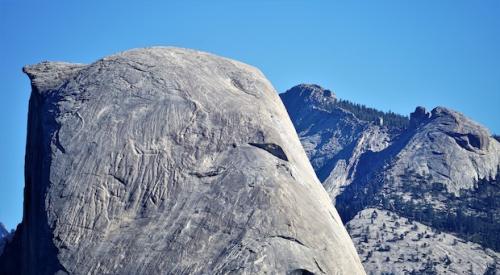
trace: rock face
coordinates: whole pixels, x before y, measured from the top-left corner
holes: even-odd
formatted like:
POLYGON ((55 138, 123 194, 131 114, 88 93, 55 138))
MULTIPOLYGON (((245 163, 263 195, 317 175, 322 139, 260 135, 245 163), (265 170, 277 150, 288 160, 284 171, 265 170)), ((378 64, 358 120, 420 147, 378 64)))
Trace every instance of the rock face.
POLYGON ((195 51, 175 48, 150 48, 129 51, 108 57, 89 65, 76 65, 51 62, 25 67, 25 71, 32 81, 33 92, 30 100, 24 217, 14 239, 0 259, 0 271, 29 274, 49 274, 60 272, 75 274, 364 274, 353 245, 326 193, 314 174, 281 101, 271 85, 257 69, 238 62, 195 51))
MULTIPOLYGON (((498 252, 500 248, 500 174, 500 143, 491 136, 488 130, 457 112, 441 107, 436 108, 430 113, 420 106, 411 114, 408 128, 392 130, 385 126, 380 127, 377 123, 362 121, 354 114, 334 104, 334 109, 323 109, 301 99, 308 93, 304 91, 299 95, 293 88, 281 95, 312 164, 322 164, 314 167, 344 222, 350 222, 366 209, 384 209, 403 219, 419 222, 435 230, 450 233, 465 241, 475 242, 483 250, 489 248, 498 252)), ((394 271, 377 269, 364 257, 365 268, 370 272, 381 273, 394 271)), ((398 273, 414 271, 418 272, 420 267, 413 265, 413 269, 400 269, 398 273)), ((375 253, 377 247, 368 248, 365 244, 362 251, 375 253)), ((460 262, 475 262, 464 253, 460 262)), ((487 265, 498 263, 498 257, 493 257, 487 265)), ((482 267, 474 270, 488 270, 484 263, 482 267)), ((419 244, 415 243, 411 249, 417 249, 419 244)), ((317 89, 311 93, 320 94, 317 89)), ((315 102, 323 102, 320 97, 315 102)), ((477 253, 469 256, 477 258, 477 253)))
MULTIPOLYGON (((343 172, 346 172, 355 164, 348 161, 345 157, 353 155, 353 150, 358 149, 364 150, 369 149, 376 151, 385 148, 388 144, 388 133, 381 131, 381 128, 370 123, 359 119, 352 113, 336 105, 336 97, 331 91, 322 89, 319 85, 301 84, 280 95, 286 107, 302 143, 314 169, 318 175, 319 179, 323 181, 330 176, 333 168, 337 162, 341 161, 344 165, 343 172), (371 137, 378 134, 378 139, 371 137), (373 135, 366 135, 365 132, 369 132, 373 135)), ((348 177, 348 175, 339 175, 339 177, 348 177)))
POLYGON ((410 128, 416 128, 427 121, 429 119, 430 115, 423 106, 418 106, 413 113, 410 114, 410 128))

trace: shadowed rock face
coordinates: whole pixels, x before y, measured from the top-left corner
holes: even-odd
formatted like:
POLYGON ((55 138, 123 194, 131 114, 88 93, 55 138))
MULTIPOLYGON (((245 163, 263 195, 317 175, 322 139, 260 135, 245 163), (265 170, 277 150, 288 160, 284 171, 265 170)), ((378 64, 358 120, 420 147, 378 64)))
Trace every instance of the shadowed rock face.
POLYGON ((423 106, 418 106, 413 113, 410 114, 410 123, 409 127, 412 128, 416 128, 427 121, 428 120, 430 115, 423 106))
POLYGON ((285 93, 280 94, 301 141, 317 175, 332 198, 336 197, 342 189, 352 181, 361 155, 368 151, 376 152, 384 149, 389 145, 390 132, 385 128, 359 119, 352 113, 340 107, 335 104, 336 98, 330 91, 324 89, 317 85, 301 84, 292 88, 285 93))
POLYGON ((159 274, 265 274, 364 274, 363 269, 350 239, 307 159, 279 97, 260 71, 247 65, 201 52, 174 48, 149 48, 129 51, 105 58, 87 66, 61 63, 43 63, 24 68, 32 81, 33 91, 30 101, 26 167, 25 207, 23 221, 6 253, 0 259, 0 270, 28 274, 64 272, 75 274, 159 274))

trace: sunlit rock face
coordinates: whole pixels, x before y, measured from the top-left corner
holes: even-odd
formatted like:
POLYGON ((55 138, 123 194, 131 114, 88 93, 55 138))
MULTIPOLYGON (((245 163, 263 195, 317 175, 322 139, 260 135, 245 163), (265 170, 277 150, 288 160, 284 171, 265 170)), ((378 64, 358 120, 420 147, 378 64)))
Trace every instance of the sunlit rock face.
POLYGON ((12 243, 0 259, 0 269, 11 273, 40 274, 65 273, 82 274, 365 274, 354 247, 327 194, 316 177, 277 93, 258 69, 235 61, 192 50, 173 48, 148 48, 128 51, 102 59, 90 65, 45 62, 23 68, 31 79, 33 88, 29 110, 24 217, 12 243))
MULTIPOLYGON (((421 223, 437 231, 455 235, 465 242, 470 241, 475 243, 472 247, 478 247, 482 250, 491 249, 498 252, 500 248, 500 145, 487 129, 458 112, 440 106, 429 112, 420 106, 411 114, 406 127, 393 129, 388 125, 362 119, 363 113, 356 113, 342 107, 336 98, 323 93, 318 85, 299 85, 280 95, 290 115, 309 158, 344 222, 354 225, 358 228, 367 228, 362 223, 368 219, 352 221, 367 209, 387 210, 399 218, 421 223)), ((358 235, 355 240, 368 273, 379 273, 388 272, 405 273, 404 267, 413 266, 416 273, 422 266, 403 263, 391 269, 381 269, 380 260, 365 260, 368 252, 375 255, 377 247, 365 243, 361 249, 358 235)), ((473 275, 478 270, 487 270, 492 265, 500 265, 497 255, 486 261, 475 261, 479 254, 460 253, 455 258, 457 264, 468 262, 475 265, 473 275)), ((409 245, 415 251, 421 243, 415 242, 398 242, 392 246, 409 245)), ((371 226, 375 232, 391 229, 371 226)), ((445 270, 443 266, 436 266, 437 270, 445 270)))

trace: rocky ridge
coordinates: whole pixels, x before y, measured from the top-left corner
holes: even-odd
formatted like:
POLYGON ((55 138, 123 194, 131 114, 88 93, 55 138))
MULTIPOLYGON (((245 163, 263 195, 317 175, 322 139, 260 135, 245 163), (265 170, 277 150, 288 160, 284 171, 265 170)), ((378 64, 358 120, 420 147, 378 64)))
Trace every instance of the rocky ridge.
MULTIPOLYGON (((388 146, 389 133, 379 126, 359 119, 352 113, 336 105, 336 98, 333 92, 324 89, 317 85, 301 84, 280 95, 282 100, 285 105, 303 146, 320 180, 323 181, 331 175, 331 171, 339 161, 344 164, 342 171, 346 172, 355 163, 350 163, 345 159, 352 155, 354 150, 381 150, 388 146)), ((343 178, 349 175, 337 175, 343 178)), ((335 188, 330 188, 330 193, 335 188)))
MULTIPOLYGON (((307 101, 307 85, 298 85, 302 88, 300 94, 295 87, 280 95, 296 128, 308 156, 344 221, 349 223, 362 211, 373 208, 387 210, 399 217, 422 223, 436 230, 453 234, 465 241, 472 241, 481 245, 483 250, 489 248, 498 251, 500 244, 498 237, 500 233, 499 177, 500 157, 500 143, 490 135, 487 129, 457 112, 441 107, 436 108, 429 113, 420 106, 410 116, 408 127, 395 130, 383 125, 360 120, 354 114, 332 102, 330 110, 317 103, 336 97, 332 95, 325 99, 315 96, 315 101, 307 101)), ((317 86, 309 94, 321 95, 321 89, 317 86)), ((365 263, 366 270, 372 273, 372 266, 365 263)))

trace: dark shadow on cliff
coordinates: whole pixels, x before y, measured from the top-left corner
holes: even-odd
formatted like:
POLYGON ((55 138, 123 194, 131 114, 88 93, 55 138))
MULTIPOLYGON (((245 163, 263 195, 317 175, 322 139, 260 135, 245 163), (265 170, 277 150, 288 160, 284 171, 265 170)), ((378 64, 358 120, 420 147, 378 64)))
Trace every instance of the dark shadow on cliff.
POLYGON ((377 194, 384 184, 383 173, 384 169, 392 164, 396 156, 406 145, 415 133, 415 129, 408 129, 396 138, 392 144, 384 150, 377 152, 368 151, 361 156, 358 165, 358 169, 351 184, 346 187, 343 192, 339 194, 336 198, 335 206, 345 224, 349 221, 360 211, 368 206, 377 205, 378 203, 375 194, 377 194))
POLYGON ((47 190, 50 184, 51 142, 52 138, 51 133, 56 133, 58 126, 54 118, 54 114, 57 110, 56 103, 61 100, 58 95, 45 91, 41 92, 33 85, 29 105, 27 139, 25 162, 25 177, 23 221, 18 227, 11 242, 7 243, 4 253, 0 257, 0 274, 54 274, 59 271, 67 272, 57 259, 58 251, 54 243, 52 231, 49 224, 45 207, 47 190))

